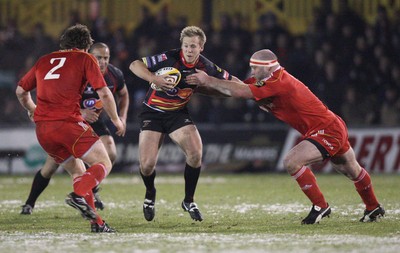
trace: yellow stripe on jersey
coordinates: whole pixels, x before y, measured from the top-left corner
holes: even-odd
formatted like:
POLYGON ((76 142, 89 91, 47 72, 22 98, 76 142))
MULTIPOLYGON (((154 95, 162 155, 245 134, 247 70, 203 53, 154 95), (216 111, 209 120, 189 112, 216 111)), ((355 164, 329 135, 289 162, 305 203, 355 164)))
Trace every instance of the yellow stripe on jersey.
POLYGON ((157 108, 163 110, 168 111, 172 111, 182 108, 182 106, 180 107, 170 107, 156 106, 157 108))
POLYGON ((157 99, 152 99, 150 105, 159 109, 167 111, 171 111, 183 108, 188 102, 189 101, 185 101, 181 103, 171 102, 167 102, 157 99))
POLYGON ((142 60, 144 64, 148 67, 148 63, 146 57, 143 57, 142 60))
POLYGON ((167 105, 171 105, 180 106, 184 105, 189 101, 185 101, 181 103, 173 102, 167 102, 162 100, 156 99, 151 99, 151 102, 157 103, 161 103, 167 105))

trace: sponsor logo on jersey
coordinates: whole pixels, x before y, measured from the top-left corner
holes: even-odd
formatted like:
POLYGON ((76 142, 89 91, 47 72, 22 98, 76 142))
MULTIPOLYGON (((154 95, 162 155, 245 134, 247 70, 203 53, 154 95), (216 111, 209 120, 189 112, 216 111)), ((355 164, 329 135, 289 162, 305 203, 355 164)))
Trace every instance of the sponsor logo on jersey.
POLYGON ((193 94, 193 89, 187 88, 183 88, 185 89, 179 89, 177 94, 180 98, 185 99, 189 97, 193 94))
POLYGON ((94 94, 95 92, 92 86, 88 84, 85 89, 84 92, 86 94, 94 94))
POLYGON ((258 81, 255 83, 254 84, 255 86, 260 87, 264 86, 265 84, 265 82, 261 80, 259 81, 258 81))
POLYGON ((89 99, 87 99, 83 101, 83 105, 85 109, 91 109, 95 106, 96 100, 97 99, 91 98, 89 99))
POLYGON ((163 92, 170 96, 176 96, 178 94, 178 90, 180 89, 177 88, 172 88, 168 90, 163 90, 163 92))
POLYGON ((166 54, 161 54, 157 56, 158 62, 161 62, 167 60, 167 58, 166 54))
POLYGON ((88 98, 90 99, 85 99, 83 102, 83 106, 85 109, 94 110, 101 110, 103 108, 102 103, 102 101, 98 99, 94 98, 88 98))
POLYGON ((82 127, 85 131, 90 128, 89 127, 89 126, 83 122, 81 121, 77 123, 79 124, 78 125, 82 127))
POLYGON ((229 73, 226 71, 224 71, 223 77, 226 81, 229 77, 229 73))
POLYGON ((154 65, 157 63, 156 58, 157 57, 153 56, 150 58, 153 66, 154 65))

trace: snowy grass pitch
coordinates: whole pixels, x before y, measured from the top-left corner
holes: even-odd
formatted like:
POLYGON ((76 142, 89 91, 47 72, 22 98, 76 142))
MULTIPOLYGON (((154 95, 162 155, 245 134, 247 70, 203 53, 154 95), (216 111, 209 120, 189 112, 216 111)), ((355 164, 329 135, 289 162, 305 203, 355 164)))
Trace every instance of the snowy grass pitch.
POLYGON ((400 203, 399 199, 400 175, 372 175, 375 191, 380 201, 387 211, 386 217, 379 222, 371 223, 361 223, 357 220, 361 217, 364 208, 351 182, 341 175, 317 175, 317 179, 328 201, 332 207, 332 216, 314 225, 300 225, 301 219, 307 215, 311 206, 294 181, 287 174, 231 175, 217 175, 202 173, 195 198, 204 217, 204 222, 194 222, 180 207, 184 192, 182 175, 159 175, 156 180, 157 193, 155 221, 148 222, 143 218, 142 209, 144 190, 141 180, 136 174, 111 174, 102 184, 101 196, 106 205, 106 209, 99 212, 108 223, 117 229, 117 234, 90 234, 88 221, 83 220, 76 211, 64 203, 65 196, 72 190, 69 177, 63 174, 56 175, 38 201, 31 216, 20 215, 21 206, 27 197, 33 177, 13 176, 0 176, 0 252, 144 252, 148 253, 171 252, 307 252, 400 252, 400 203))

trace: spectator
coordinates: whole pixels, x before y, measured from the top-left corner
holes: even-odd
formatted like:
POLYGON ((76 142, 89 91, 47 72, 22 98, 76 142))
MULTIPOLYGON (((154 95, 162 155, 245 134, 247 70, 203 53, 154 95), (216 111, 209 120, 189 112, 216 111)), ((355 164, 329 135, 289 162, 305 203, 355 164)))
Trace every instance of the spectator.
MULTIPOLYGON (((385 6, 379 6, 375 20, 370 25, 350 7, 347 0, 338 0, 337 11, 332 10, 332 1, 323 0, 318 7, 313 9, 313 16, 306 33, 297 35, 290 34, 275 14, 268 12, 260 16, 255 32, 249 28, 247 17, 240 13, 229 14, 225 12, 221 17, 221 30, 216 31, 213 22, 202 22, 201 27, 209 36, 209 45, 203 53, 207 57, 212 58, 217 65, 224 66, 232 73, 243 79, 247 77, 249 67, 245 64, 237 64, 237 62, 246 62, 250 53, 266 47, 274 50, 287 69, 301 80, 311 84, 309 88, 321 98, 341 85, 351 84, 364 99, 378 104, 376 110, 367 117, 371 123, 378 124, 380 107, 385 99, 385 91, 387 86, 400 86, 396 72, 396 66, 400 65, 400 26, 400 10, 394 10, 391 20, 385 6), (339 79, 333 77, 328 83, 325 70, 329 59, 328 68, 334 69, 339 79)), ((98 1, 91 1, 91 11, 87 21, 91 24, 94 39, 109 42, 111 48, 113 63, 124 71, 128 69, 128 59, 135 59, 171 48, 180 47, 175 40, 169 38, 176 38, 183 27, 187 26, 188 18, 184 16, 171 16, 166 7, 157 13, 152 13, 146 6, 141 9, 141 22, 128 34, 121 26, 112 31, 113 24, 100 14, 98 1)), ((15 72, 17 76, 24 67, 22 63, 29 58, 36 59, 39 55, 52 51, 57 45, 46 33, 44 24, 36 23, 28 37, 20 32, 16 20, 9 20, 0 30, 0 69, 15 72)), ((223 114, 229 111, 228 104, 216 102, 201 98, 202 106, 223 114)), ((83 18, 78 10, 70 11, 68 23, 72 25, 81 22, 83 18)), ((250 112, 245 120, 261 122, 257 112, 253 114, 251 103, 245 106, 250 112)), ((343 93, 336 99, 331 98, 332 109, 336 110, 341 108, 340 101, 345 98, 343 93)), ((127 75, 126 79, 127 83, 134 83, 133 90, 141 86, 133 75, 127 75)))
POLYGON ((400 104, 399 93, 396 87, 391 86, 385 90, 385 97, 380 111, 381 121, 381 125, 383 126, 392 127, 396 127, 400 126, 400 113, 399 115, 400 108, 400 104))

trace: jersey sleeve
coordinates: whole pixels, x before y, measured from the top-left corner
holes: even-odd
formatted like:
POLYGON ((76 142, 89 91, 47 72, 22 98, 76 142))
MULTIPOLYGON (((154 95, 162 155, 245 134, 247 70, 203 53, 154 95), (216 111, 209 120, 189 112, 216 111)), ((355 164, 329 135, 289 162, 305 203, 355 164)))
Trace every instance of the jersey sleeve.
POLYGON ((36 88, 36 77, 35 73, 36 65, 35 65, 22 77, 18 83, 18 85, 22 87, 25 91, 30 91, 36 88))
POLYGON ((87 80, 95 90, 102 88, 107 86, 102 73, 101 72, 98 64, 96 59, 92 55, 88 54, 85 54, 89 57, 86 57, 85 62, 85 72, 87 80))
POLYGON ((257 86, 253 83, 248 85, 256 101, 270 97, 274 96, 274 92, 269 87, 265 87, 265 85, 260 87, 261 86, 257 86))
POLYGON ((208 75, 213 76, 219 79, 231 80, 232 79, 232 75, 227 71, 221 68, 214 63, 213 63, 210 61, 206 60, 206 67, 208 75))
POLYGON ((170 56, 171 58, 171 55, 168 50, 167 52, 165 52, 151 56, 148 56, 144 57, 141 59, 150 71, 154 72, 158 69, 157 66, 159 66, 160 63, 166 61, 170 56))
POLYGON ((123 72, 120 69, 116 68, 115 69, 115 70, 117 78, 117 86, 116 90, 118 91, 122 90, 125 86, 126 84, 123 72))
POLYGON ((281 83, 280 77, 283 72, 283 70, 280 71, 274 74, 274 75, 265 80, 262 80, 258 81, 254 78, 250 78, 244 81, 249 84, 249 87, 256 101, 263 99, 272 97, 284 94, 290 92, 290 88, 286 87, 288 86, 281 83))

